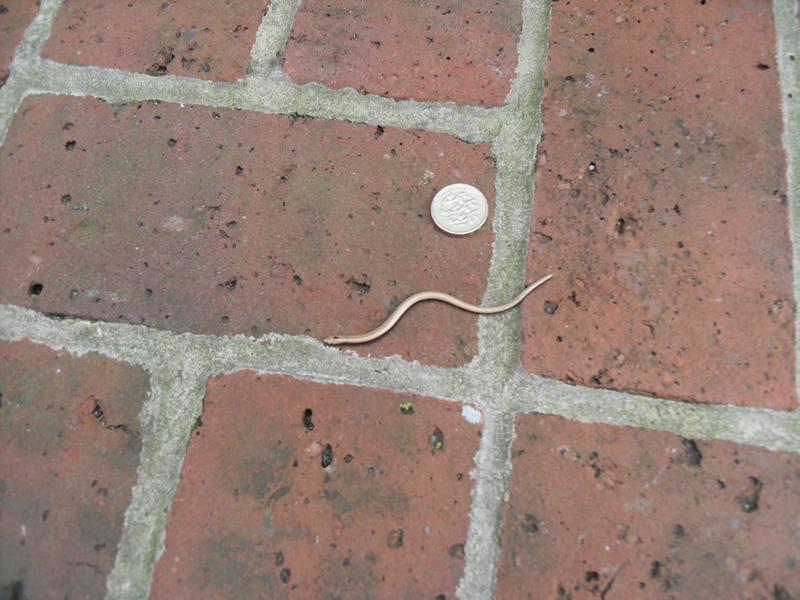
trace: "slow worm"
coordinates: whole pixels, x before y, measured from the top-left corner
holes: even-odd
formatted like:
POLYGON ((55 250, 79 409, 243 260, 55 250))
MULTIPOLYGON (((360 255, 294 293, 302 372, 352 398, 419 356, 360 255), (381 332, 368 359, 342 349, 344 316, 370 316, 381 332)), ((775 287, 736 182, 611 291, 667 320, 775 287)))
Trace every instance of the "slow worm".
POLYGON ((324 343, 330 345, 357 344, 369 342, 378 338, 390 331, 406 312, 414 305, 420 302, 431 300, 444 302, 466 311, 478 314, 494 314, 506 311, 518 305, 535 289, 550 279, 554 274, 549 274, 529 285, 517 296, 506 304, 490 307, 485 307, 473 305, 445 293, 433 291, 424 291, 413 294, 403 301, 386 320, 386 321, 376 328, 364 334, 349 336, 334 336, 324 339, 324 343))

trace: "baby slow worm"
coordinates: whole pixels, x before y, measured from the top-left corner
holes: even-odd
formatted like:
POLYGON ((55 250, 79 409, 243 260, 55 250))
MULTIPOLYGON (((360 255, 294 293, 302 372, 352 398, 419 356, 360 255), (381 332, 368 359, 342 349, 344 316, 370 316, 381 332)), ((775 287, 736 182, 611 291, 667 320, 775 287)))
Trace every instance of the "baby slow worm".
POLYGON ((508 303, 491 307, 485 307, 473 305, 445 293, 433 291, 426 291, 415 293, 402 302, 386 320, 386 321, 376 328, 364 334, 349 336, 334 336, 324 339, 324 343, 330 345, 357 344, 369 342, 378 338, 387 333, 414 304, 424 301, 433 300, 444 302, 466 311, 478 314, 494 314, 506 311, 514 307, 523 301, 528 294, 551 278, 554 274, 549 274, 529 285, 516 297, 508 303))

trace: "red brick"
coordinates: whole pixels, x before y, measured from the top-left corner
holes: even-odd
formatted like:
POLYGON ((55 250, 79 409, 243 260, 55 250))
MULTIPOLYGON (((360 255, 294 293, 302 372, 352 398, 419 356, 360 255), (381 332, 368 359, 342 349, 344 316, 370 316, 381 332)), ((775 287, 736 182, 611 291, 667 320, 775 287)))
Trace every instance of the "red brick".
MULTIPOLYGON (((26 101, 12 125, 0 163, 1 251, 6 258, 0 267, 0 300, 49 312, 137 323, 180 331, 219 334, 279 332, 323 337, 364 332, 381 323, 404 296, 425 289, 443 290, 477 303, 482 298, 492 241, 491 227, 458 240, 437 231, 429 216, 429 204, 437 189, 456 180, 475 184, 492 197, 494 166, 488 146, 467 144, 445 135, 208 108, 148 103, 113 107, 96 100, 46 97, 26 101), (44 285, 39 296, 29 293, 32 282, 44 285)), ((475 317, 435 302, 415 308, 385 340, 360 348, 360 352, 394 354, 444 365, 464 363, 476 352, 475 317)))
POLYGON ((323 385, 276 376, 260 377, 248 372, 210 380, 202 422, 193 435, 167 528, 166 551, 156 567, 151 597, 284 597, 284 593, 302 598, 365 597, 432 598, 441 593, 451 598, 464 566, 459 554, 466 537, 471 485, 469 474, 479 442, 479 428, 464 421, 458 404, 433 399, 346 386, 323 385), (437 449, 429 440, 436 430, 444 445, 437 449), (402 414, 401 403, 411 402, 414 414, 402 414), (331 451, 328 468, 322 468, 327 444, 331 451), (305 427, 307 408, 313 431, 305 427))
POLYGON ((609 598, 704 598, 795 598, 800 592, 800 456, 729 443, 684 440, 672 434, 619 427, 583 424, 556 417, 521 416, 512 455, 513 470, 509 501, 504 510, 497 598, 592 598, 601 596, 609 598))
POLYGON ((705 402, 784 408, 795 406, 793 340, 794 308, 777 74, 771 4, 739 1, 699 3, 602 4, 587 0, 554 4, 544 109, 544 135, 539 154, 529 272, 557 272, 539 299, 524 306, 524 369, 582 383, 705 402))
POLYGON ((4 598, 96 598, 104 596, 106 576, 112 568, 138 464, 141 434, 137 415, 147 394, 148 382, 144 372, 92 354, 77 358, 27 343, 0 343, 0 508, 0 595, 4 598))
POLYGON ((10 74, 10 66, 17 46, 21 40, 25 30, 32 20, 36 13, 38 4, 35 0, 5 0, 0 5, 0 88, 4 84, 10 74))
POLYGON ((132 2, 65 0, 53 26, 52 33, 43 50, 44 56, 66 63, 105 67, 158 75, 170 74, 216 80, 233 81, 246 76, 252 47, 258 27, 269 3, 265 0, 210 2, 195 0, 176 2, 149 0, 132 2))
POLYGON ((462 104, 501 105, 504 101, 515 73, 517 40, 521 30, 522 4, 519 0, 486 2, 474 0, 429 3, 406 0, 395 2, 309 0, 301 3, 285 54, 285 70, 298 83, 318 82, 331 87, 353 87, 359 91, 397 98, 440 101, 452 100, 462 104))

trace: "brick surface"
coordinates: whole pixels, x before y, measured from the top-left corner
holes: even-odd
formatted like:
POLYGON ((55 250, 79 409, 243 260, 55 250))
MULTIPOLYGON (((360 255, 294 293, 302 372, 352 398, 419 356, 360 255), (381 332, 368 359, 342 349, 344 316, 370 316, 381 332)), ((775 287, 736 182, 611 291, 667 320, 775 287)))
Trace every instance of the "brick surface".
POLYGON ((27 343, 0 343, 0 597, 12 599, 31 598, 101 598, 105 593, 105 580, 112 567, 132 486, 135 482, 141 443, 138 415, 149 384, 143 371, 93 355, 76 358, 27 343))
POLYGON ((779 100, 771 4, 764 2, 727 1, 683 3, 679 9, 667 2, 602 4, 588 1, 554 3, 544 109, 544 135, 539 152, 529 272, 557 272, 557 276, 537 299, 524 305, 524 369, 581 383, 707 402, 786 408, 796 405, 793 374, 793 300, 779 100))
POLYGON ((518 419, 518 433, 513 449, 513 472, 509 501, 504 510, 497 598, 698 598, 787 599, 800 597, 800 456, 729 443, 685 440, 668 433, 572 422, 558 418, 529 415, 518 419))
POLYGON ((522 5, 521 0, 484 2, 471 0, 429 3, 410 0, 383 2, 309 0, 301 3, 285 54, 285 71, 298 83, 318 82, 331 87, 352 87, 363 93, 420 100, 450 100, 465 104, 500 105, 505 99, 515 72, 517 39, 521 31, 522 5))
MULTIPOLYGON (((467 144, 445 135, 209 108, 150 103, 112 107, 98 100, 44 97, 26 101, 16 116, 0 161, 0 250, 6 258, 0 266, 0 300, 44 311, 210 334, 261 334, 272 331, 317 336, 364 333, 384 320, 396 305, 409 294, 426 289, 443 290, 477 304, 483 293, 492 240, 491 228, 457 239, 436 231, 428 212, 433 193, 452 181, 466 181, 482 189, 491 200, 495 170, 488 146, 467 144)), ((442 365, 464 364, 476 351, 475 317, 436 302, 414 308, 385 339, 358 349, 359 353, 394 354, 442 365)))
POLYGON ((322 385, 280 377, 242 373, 215 379, 209 383, 202 420, 193 435, 167 528, 166 551, 156 567, 151 598, 231 597, 366 598, 433 598, 442 593, 451 598, 463 568, 463 545, 466 536, 471 484, 469 474, 479 442, 479 428, 462 418, 460 404, 347 386, 322 385))
POLYGON ((25 30, 35 16, 38 4, 35 0, 4 0, 0 5, 0 88, 4 84, 9 75, 9 71, 16 47, 21 40, 25 30))
POLYGON ((267 0, 208 2, 193 0, 176 2, 157 0, 129 2, 74 0, 65 0, 53 26, 52 33, 43 50, 44 56, 66 63, 114 68, 145 73, 156 76, 170 74, 217 80, 234 81, 247 75, 251 48, 261 19, 269 4, 267 0))

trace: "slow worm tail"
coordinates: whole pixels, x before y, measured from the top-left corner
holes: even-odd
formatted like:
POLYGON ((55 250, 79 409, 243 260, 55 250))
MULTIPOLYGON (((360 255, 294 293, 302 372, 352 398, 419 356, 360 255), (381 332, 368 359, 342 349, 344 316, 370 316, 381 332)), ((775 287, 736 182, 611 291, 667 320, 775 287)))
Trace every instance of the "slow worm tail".
POLYGON ((364 334, 349 336, 333 336, 325 339, 324 343, 329 345, 358 344, 375 340, 388 332, 412 306, 420 302, 431 300, 444 302, 466 311, 478 314, 494 314, 506 311, 518 305, 535 289, 553 277, 553 274, 549 274, 529 285, 517 296, 506 304, 490 307, 485 307, 473 305, 445 293, 433 291, 426 291, 415 293, 402 302, 380 326, 364 334))

